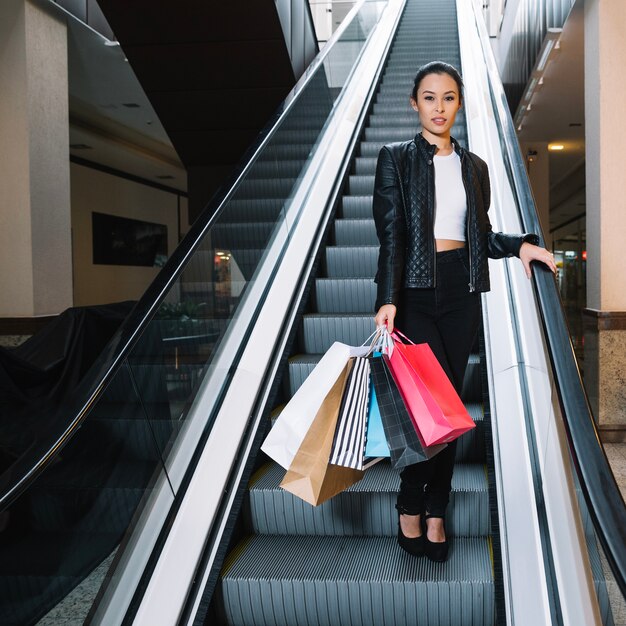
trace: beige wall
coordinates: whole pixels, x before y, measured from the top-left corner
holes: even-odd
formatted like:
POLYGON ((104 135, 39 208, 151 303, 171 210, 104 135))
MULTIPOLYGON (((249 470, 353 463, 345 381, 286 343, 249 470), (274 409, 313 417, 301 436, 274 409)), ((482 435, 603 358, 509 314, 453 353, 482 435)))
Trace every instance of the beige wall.
MULTIPOLYGON (((73 246, 74 300, 76 306, 106 303, 139 298, 158 272, 160 268, 105 265, 94 265, 92 261, 92 212, 97 212, 167 225, 168 231, 168 256, 177 245, 178 221, 177 195, 105 173, 80 165, 71 163, 72 238, 73 246)), ((186 214, 186 201, 182 213, 186 214)))
POLYGON ((45 6, 25 0, 1 0, 0 7, 0 245, 1 254, 0 275, 0 316, 32 316, 58 313, 72 304, 68 143, 69 139, 67 53, 66 25, 48 12, 45 6))

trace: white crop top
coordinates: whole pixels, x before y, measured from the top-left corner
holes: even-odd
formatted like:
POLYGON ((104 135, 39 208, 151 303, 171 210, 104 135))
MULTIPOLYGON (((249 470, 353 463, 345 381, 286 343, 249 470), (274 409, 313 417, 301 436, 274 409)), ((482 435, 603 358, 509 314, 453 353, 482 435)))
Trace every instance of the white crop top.
POLYGON ((466 214, 467 210, 465 190, 462 179, 460 157, 454 150, 450 155, 442 156, 434 155, 433 161, 435 170, 435 214, 434 233, 435 239, 445 239, 461 241, 466 241, 466 214))

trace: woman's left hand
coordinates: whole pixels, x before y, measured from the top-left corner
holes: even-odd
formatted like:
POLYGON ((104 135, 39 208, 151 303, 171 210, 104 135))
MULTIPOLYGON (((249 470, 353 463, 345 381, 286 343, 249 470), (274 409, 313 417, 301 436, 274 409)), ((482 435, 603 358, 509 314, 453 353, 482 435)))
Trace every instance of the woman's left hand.
POLYGON ((546 249, 532 244, 528 242, 524 242, 520 248, 519 257, 523 264, 528 279, 532 276, 530 263, 533 261, 538 261, 542 262, 554 273, 556 273, 556 266, 553 254, 546 249))

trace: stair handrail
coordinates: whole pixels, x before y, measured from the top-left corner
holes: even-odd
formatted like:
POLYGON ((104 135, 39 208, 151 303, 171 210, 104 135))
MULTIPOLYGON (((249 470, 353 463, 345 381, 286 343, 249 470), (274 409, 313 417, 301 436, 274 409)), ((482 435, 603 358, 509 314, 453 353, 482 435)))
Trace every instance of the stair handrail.
MULTIPOLYGON (((594 528, 621 593, 626 597, 626 505, 603 448, 578 365, 568 329, 564 310, 556 284, 550 271, 541 264, 533 264, 533 285, 539 305, 541 321, 548 348, 549 357, 572 459, 594 528)), ((493 53, 484 26, 474 4, 473 9, 489 83, 490 96, 496 116, 501 145, 524 231, 538 233, 544 246, 545 243, 527 172, 493 53)))

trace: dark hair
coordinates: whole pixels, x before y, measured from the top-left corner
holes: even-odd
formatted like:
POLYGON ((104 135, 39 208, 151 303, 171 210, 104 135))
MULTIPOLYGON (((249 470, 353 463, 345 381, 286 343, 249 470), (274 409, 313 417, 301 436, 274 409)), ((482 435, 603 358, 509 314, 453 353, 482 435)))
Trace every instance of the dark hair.
POLYGON ((455 67, 447 63, 440 61, 434 61, 421 66, 418 70, 414 80, 414 84, 411 95, 417 101, 417 92, 420 84, 424 77, 430 74, 447 74, 456 81, 459 91, 459 101, 462 102, 463 98, 463 82, 459 72, 455 67))

